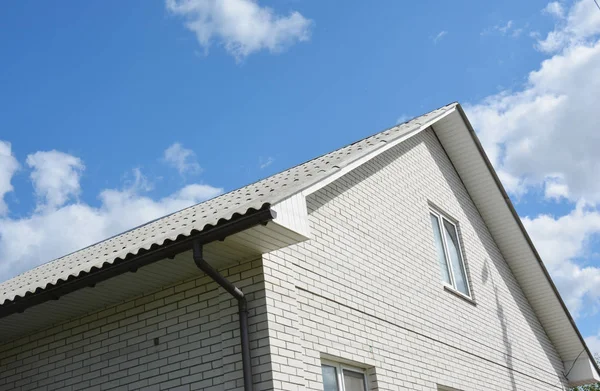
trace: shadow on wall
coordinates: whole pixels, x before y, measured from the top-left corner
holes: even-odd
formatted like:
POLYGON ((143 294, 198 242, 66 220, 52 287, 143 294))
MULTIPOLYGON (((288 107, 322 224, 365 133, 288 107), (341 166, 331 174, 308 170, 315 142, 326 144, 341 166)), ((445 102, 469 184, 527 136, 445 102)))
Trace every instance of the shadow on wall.
MULTIPOLYGON (((528 301, 488 230, 479 212, 465 188, 463 183, 438 139, 434 138, 426 138, 426 144, 439 169, 459 203, 462 210, 485 249, 487 256, 482 274, 483 284, 495 274, 502 280, 492 282, 492 290, 495 296, 497 314, 500 322, 507 358, 507 365, 512 369, 513 361, 513 346, 510 340, 507 320, 504 306, 500 297, 502 286, 506 286, 513 300, 538 342, 556 375, 562 374, 564 369, 562 361, 554 349, 543 328, 530 306, 528 301)), ((469 271, 469 263, 465 257, 468 279, 472 281, 469 271)), ((461 245, 463 245, 462 232, 459 232, 461 245)), ((514 374, 510 370, 514 388, 514 374)), ((527 357, 522 357, 520 361, 526 362, 527 357)), ((505 297, 504 302, 508 302, 505 297)))
MULTIPOLYGON (((512 345, 509 336, 508 327, 508 323, 504 313, 504 308, 499 298, 498 289, 494 281, 493 274, 489 270, 488 259, 486 259, 482 271, 482 281, 484 285, 490 280, 493 288, 496 304, 496 312, 501 326, 503 343, 506 349, 506 353, 505 357, 507 368, 513 368, 512 345)), ((513 371, 509 369, 508 372, 511 383, 512 390, 517 390, 513 371)))

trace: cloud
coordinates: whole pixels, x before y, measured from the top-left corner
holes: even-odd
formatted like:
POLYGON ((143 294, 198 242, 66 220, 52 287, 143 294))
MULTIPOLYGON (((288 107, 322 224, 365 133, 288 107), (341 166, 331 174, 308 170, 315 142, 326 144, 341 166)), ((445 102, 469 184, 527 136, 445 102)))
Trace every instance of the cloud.
POLYGON ((12 177, 19 168, 19 164, 16 158, 13 156, 10 143, 0 140, 0 216, 4 215, 8 212, 8 208, 4 200, 4 196, 14 190, 11 181, 12 177))
POLYGON ((504 24, 499 24, 494 26, 490 28, 487 28, 480 33, 482 36, 495 34, 505 36, 509 35, 514 38, 516 38, 520 36, 524 29, 515 27, 514 20, 510 20, 504 24))
POLYGON ((585 338, 586 343, 589 348, 594 356, 596 357, 600 357, 600 334, 598 334, 598 335, 585 338))
POLYGON ((542 12, 552 16, 560 19, 564 18, 565 14, 565 11, 563 6, 560 2, 556 1, 555 1, 548 3, 546 7, 542 10, 542 12))
POLYGON ((442 38, 448 34, 448 32, 444 30, 442 31, 440 31, 433 39, 434 44, 437 44, 442 38))
POLYGON ((195 154, 192 150, 184 148, 180 143, 174 143, 165 150, 163 159, 166 163, 175 168, 176 168, 181 175, 190 174, 196 174, 200 173, 202 169, 196 160, 195 154))
POLYGON ((543 260, 559 289, 569 309, 576 317, 580 315, 590 315, 599 309, 600 299, 600 267, 578 264, 578 260, 591 254, 592 238, 600 233, 600 214, 595 208, 591 208, 580 202, 573 211, 566 215, 558 217, 547 215, 540 215, 534 218, 524 217, 523 222, 543 260))
POLYGON ((265 159, 261 157, 259 159, 259 165, 260 169, 264 169, 271 165, 275 160, 273 157, 269 157, 265 159))
POLYGON ((600 91, 600 41, 589 45, 583 44, 568 46, 565 50, 542 62, 540 68, 530 73, 523 89, 516 91, 505 91, 489 97, 476 105, 466 105, 465 109, 474 125, 479 131, 482 142, 495 166, 507 181, 509 191, 518 192, 520 185, 545 189, 546 195, 551 198, 557 195, 557 186, 560 186, 560 195, 576 202, 582 198, 590 202, 600 202, 600 183, 597 179, 597 174, 600 170, 600 134, 597 91, 600 91))
POLYGON ((235 57, 238 62, 250 54, 263 50, 273 53, 278 53, 295 43, 309 40, 312 21, 295 11, 290 12, 287 16, 278 15, 270 8, 261 6, 254 0, 166 0, 166 9, 175 15, 181 16, 185 21, 185 25, 190 31, 194 32, 199 43, 207 51, 212 43, 216 42, 224 47, 226 51, 235 57))
POLYGON ((85 167, 80 159, 74 156, 54 150, 50 151, 41 151, 27 156, 26 163, 32 170, 30 177, 36 194, 38 198, 38 208, 55 208, 61 206, 70 199, 77 197, 80 193, 79 179, 85 167))
MULTIPOLYGON (((560 201, 565 205, 572 205, 572 210, 565 215, 559 216, 542 215, 525 217, 523 221, 571 312, 578 317, 598 316, 600 305, 600 268, 598 264, 599 255, 594 253, 600 238, 600 182, 597 177, 600 170, 600 122, 598 118, 600 79, 600 12, 592 1, 577 0, 568 8, 557 2, 550 2, 542 12, 556 19, 554 28, 546 34, 533 34, 537 48, 547 55, 538 68, 529 73, 524 84, 519 89, 502 91, 472 105, 465 105, 465 109, 504 185, 516 200, 529 193, 540 194, 548 202, 560 201)), ((600 336, 593 336, 587 339, 597 347, 600 336)))
POLYGON ((40 194, 46 204, 53 207, 39 208, 29 215, 21 218, 0 217, 0 280, 4 280, 40 264, 92 244, 149 221, 221 194, 223 189, 204 184, 190 184, 163 198, 153 199, 145 193, 151 186, 138 168, 133 171, 133 178, 123 189, 104 189, 98 194, 99 206, 94 206, 81 202, 75 202, 72 197, 80 191, 79 174, 83 168, 83 162, 76 157, 56 151, 50 152, 36 152, 27 159, 36 174, 34 181, 36 194, 40 194), (49 173, 51 180, 43 177, 42 173, 49 173))
POLYGON ((496 29, 502 33, 505 34, 510 30, 513 24, 513 22, 514 21, 510 20, 503 26, 497 26, 496 29))
POLYGON ((544 186, 544 196, 546 199, 560 201, 562 198, 567 199, 569 198, 569 191, 567 186, 564 182, 563 178, 559 176, 554 177, 550 176, 547 176, 544 186))
POLYGON ((557 24, 554 30, 549 32, 546 37, 538 42, 537 48, 542 51, 548 53, 555 53, 575 45, 587 45, 596 40, 596 36, 600 33, 600 11, 593 1, 579 0, 566 12, 560 3, 556 2, 549 3, 544 12, 553 16, 557 19, 557 24))

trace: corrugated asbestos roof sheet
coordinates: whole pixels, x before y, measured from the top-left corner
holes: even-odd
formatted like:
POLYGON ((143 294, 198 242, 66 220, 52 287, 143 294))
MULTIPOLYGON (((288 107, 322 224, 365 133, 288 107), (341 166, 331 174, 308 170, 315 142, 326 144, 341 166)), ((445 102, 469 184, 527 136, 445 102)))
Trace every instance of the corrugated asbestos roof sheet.
POLYGON ((334 173, 341 168, 392 141, 453 109, 457 104, 450 104, 387 130, 257 182, 169 215, 91 246, 39 266, 0 284, 0 305, 53 286, 60 282, 75 279, 80 275, 113 263, 116 259, 124 259, 128 254, 136 255, 142 248, 147 250, 154 245, 161 245, 167 240, 174 240, 180 235, 189 236, 193 230, 201 231, 208 226, 214 226, 221 220, 228 220, 237 214, 243 215, 251 209, 259 209, 265 204, 274 204, 285 199, 334 173))

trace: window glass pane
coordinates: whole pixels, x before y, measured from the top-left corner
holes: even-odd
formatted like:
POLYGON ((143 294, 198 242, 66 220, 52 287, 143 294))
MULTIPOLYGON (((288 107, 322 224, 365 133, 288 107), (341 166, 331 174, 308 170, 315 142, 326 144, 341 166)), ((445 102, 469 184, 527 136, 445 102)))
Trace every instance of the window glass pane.
POLYGON ((431 221, 433 229, 434 235, 434 240, 437 252, 439 265, 442 275, 443 280, 449 284, 451 283, 446 257, 444 250, 440 229, 438 217, 432 214, 431 215, 431 221))
POLYGON ((338 386, 336 368, 332 366, 326 365, 322 365, 322 372, 324 391, 338 391, 338 386))
POLYGON ((365 379, 363 373, 356 372, 344 369, 343 372, 344 383, 345 391, 366 391, 365 386, 365 379))
POLYGON ((448 247, 448 252, 452 265, 455 284, 456 289, 462 293, 468 295, 467 280, 460 253, 457 234, 455 226, 451 223, 443 219, 444 230, 445 232, 446 243, 448 247))

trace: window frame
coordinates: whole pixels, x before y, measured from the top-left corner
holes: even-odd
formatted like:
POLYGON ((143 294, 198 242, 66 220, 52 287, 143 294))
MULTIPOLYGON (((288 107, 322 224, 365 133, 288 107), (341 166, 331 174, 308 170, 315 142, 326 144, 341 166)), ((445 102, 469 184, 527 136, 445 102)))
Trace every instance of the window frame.
POLYGON ((436 217, 444 251, 446 265, 451 283, 449 285, 446 281, 442 281, 444 287, 459 295, 473 301, 471 288, 463 250, 458 222, 431 206, 429 210, 431 216, 432 215, 436 217), (458 252, 462 268, 464 271, 464 276, 467 293, 466 294, 460 291, 456 285, 454 268, 451 260, 445 232, 444 222, 449 223, 454 228, 457 240, 458 252))
POLYGON ((366 369, 354 366, 339 362, 329 360, 325 359, 321 359, 321 369, 323 365, 333 367, 336 369, 336 374, 338 389, 337 391, 345 391, 345 384, 343 375, 343 371, 346 370, 362 374, 365 390, 369 391, 369 387, 368 378, 366 371, 366 369))
POLYGON ((437 391, 462 391, 462 390, 455 388, 450 387, 438 384, 437 387, 437 391))

